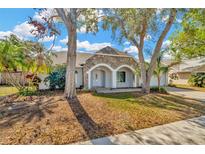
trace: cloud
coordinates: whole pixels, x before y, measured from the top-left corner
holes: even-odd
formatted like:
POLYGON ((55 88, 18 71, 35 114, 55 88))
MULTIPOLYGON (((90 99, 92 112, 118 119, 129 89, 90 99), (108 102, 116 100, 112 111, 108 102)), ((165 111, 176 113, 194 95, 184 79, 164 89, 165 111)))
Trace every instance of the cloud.
POLYGON ((12 34, 14 33, 10 31, 0 31, 0 39, 5 39, 5 37, 7 37, 11 35, 12 34))
POLYGON ((137 47, 133 46, 128 46, 130 47, 124 48, 124 52, 128 52, 126 53, 130 54, 138 53, 138 51, 137 47))
POLYGON ((122 44, 124 45, 127 46, 125 45, 130 45, 130 42, 127 41, 122 44))
MULTIPOLYGON (((82 49, 86 51, 96 51, 101 49, 107 46, 112 46, 111 43, 107 42, 97 43, 91 43, 88 41, 81 41, 77 40, 77 48, 78 50, 82 50, 82 49)), ((60 43, 67 44, 68 40, 68 36, 66 36, 66 38, 60 40, 60 43)))
POLYGON ((68 48, 66 47, 58 46, 54 46, 52 49, 52 50, 57 51, 67 51, 68 48))
POLYGON ((24 22, 22 23, 17 25, 10 31, 0 31, 0 38, 2 39, 6 37, 7 36, 11 36, 9 35, 13 34, 17 36, 21 39, 27 39, 31 37, 34 37, 34 35, 32 35, 31 31, 35 29, 34 28, 32 25, 28 24, 28 22, 24 22))
POLYGON ((169 40, 167 40, 163 42, 162 47, 163 48, 168 48, 171 44, 172 42, 169 40))
MULTIPOLYGON (((41 11, 36 11, 33 17, 33 19, 34 19, 40 22, 44 22, 46 21, 42 18, 48 18, 52 16, 57 15, 56 11, 54 10, 56 9, 48 8, 46 9, 45 9, 41 11)), ((55 19, 54 20, 55 22, 55 19)))
POLYGON ((83 26, 79 29, 76 31, 79 33, 86 33, 86 26, 85 25, 83 26))
POLYGON ((59 41, 60 43, 67 44, 68 40, 68 36, 65 36, 67 37, 59 41))
POLYGON ((41 38, 37 41, 42 42, 48 42, 53 41, 55 37, 54 38, 54 34, 53 36, 46 36, 43 38, 41 38))
POLYGON ((15 26, 13 30, 13 33, 17 35, 17 36, 21 38, 26 39, 30 37, 34 37, 34 35, 30 32, 35 29, 34 26, 30 25, 28 22, 24 22, 20 24, 15 26))
POLYGON ((81 43, 78 39, 77 42, 77 48, 80 49, 84 49, 86 51, 96 51, 101 49, 107 46, 111 46, 111 43, 106 42, 100 43, 91 43, 87 41, 82 41, 81 43))

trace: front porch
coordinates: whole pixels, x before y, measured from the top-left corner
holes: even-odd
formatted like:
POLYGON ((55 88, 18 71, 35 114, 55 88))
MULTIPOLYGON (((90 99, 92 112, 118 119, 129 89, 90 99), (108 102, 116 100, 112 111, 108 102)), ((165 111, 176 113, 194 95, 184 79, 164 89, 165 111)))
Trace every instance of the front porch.
POLYGON ((96 92, 99 93, 106 94, 113 93, 117 93, 132 92, 140 92, 141 90, 141 88, 114 88, 116 89, 108 88, 110 89, 104 88, 96 88, 96 92))
POLYGON ((118 91, 123 91, 118 89, 123 89, 128 90, 128 88, 132 88, 129 90, 133 91, 134 90, 133 88, 139 87, 139 77, 135 74, 135 70, 131 67, 127 65, 122 65, 115 69, 106 64, 98 64, 92 68, 87 72, 88 76, 88 89, 96 89, 99 91, 110 91, 110 89, 115 89, 118 91))

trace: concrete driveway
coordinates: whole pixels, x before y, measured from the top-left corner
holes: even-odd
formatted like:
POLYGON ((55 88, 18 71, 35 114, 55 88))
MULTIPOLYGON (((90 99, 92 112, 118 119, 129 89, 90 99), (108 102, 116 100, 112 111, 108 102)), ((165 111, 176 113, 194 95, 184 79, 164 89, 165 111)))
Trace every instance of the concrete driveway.
POLYGON ((202 92, 194 90, 184 89, 172 87, 167 87, 168 94, 169 93, 175 95, 181 96, 184 97, 193 99, 205 102, 205 92, 202 92))
POLYGON ((100 145, 104 145, 125 144, 146 144, 159 145, 163 144, 168 145, 192 144, 205 144, 205 116, 200 117, 191 119, 175 122, 172 123, 154 127, 130 132, 122 134, 106 137, 96 139, 78 143, 75 144, 81 144, 100 145))

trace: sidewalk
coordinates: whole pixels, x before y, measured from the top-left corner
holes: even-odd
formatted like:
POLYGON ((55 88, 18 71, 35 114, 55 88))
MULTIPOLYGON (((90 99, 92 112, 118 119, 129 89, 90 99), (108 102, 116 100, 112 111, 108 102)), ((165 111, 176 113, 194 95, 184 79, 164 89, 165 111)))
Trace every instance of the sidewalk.
POLYGON ((205 144, 205 116, 201 116, 201 117, 176 122, 159 126, 151 127, 153 128, 148 128, 131 132, 126 133, 113 136, 105 137, 78 143, 75 144, 84 144, 99 145, 103 145, 134 144, 172 144, 170 145, 177 144, 205 144))

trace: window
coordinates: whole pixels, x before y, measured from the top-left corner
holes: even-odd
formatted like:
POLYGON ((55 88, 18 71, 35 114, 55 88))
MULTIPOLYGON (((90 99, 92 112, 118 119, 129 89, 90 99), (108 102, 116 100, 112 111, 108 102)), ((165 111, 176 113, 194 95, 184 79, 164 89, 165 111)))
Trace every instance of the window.
POLYGON ((120 72, 117 72, 117 81, 120 82, 125 82, 126 80, 126 75, 124 71, 120 72))
POLYGON ((95 80, 98 80, 98 74, 95 74, 95 80))

